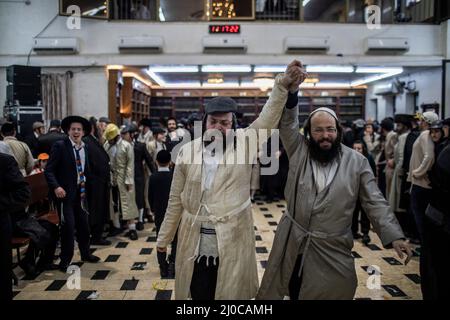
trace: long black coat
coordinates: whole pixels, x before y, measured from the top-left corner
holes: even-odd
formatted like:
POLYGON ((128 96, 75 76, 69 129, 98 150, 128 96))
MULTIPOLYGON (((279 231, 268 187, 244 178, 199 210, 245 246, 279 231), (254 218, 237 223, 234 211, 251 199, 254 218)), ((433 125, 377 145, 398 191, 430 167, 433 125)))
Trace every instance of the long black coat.
POLYGON ((86 182, 88 206, 90 214, 89 216, 91 225, 102 224, 106 223, 108 221, 110 214, 110 171, 111 173, 109 156, 98 140, 94 136, 90 135, 83 138, 83 140, 89 151, 89 157, 90 179, 86 182))
POLYGON ((155 165, 152 158, 149 153, 147 149, 145 144, 135 141, 134 144, 134 166, 135 186, 136 202, 138 209, 144 208, 145 202, 145 198, 144 192, 145 188, 145 184, 144 165, 143 166, 144 161, 152 174, 155 170, 155 165))
POLYGON ((30 196, 30 189, 18 168, 17 163, 13 157, 0 152, 0 262, 0 301, 12 299, 11 273, 12 267, 12 253, 11 244, 12 230, 10 214, 22 209, 30 196))
POLYGON ((29 147, 32 153, 33 157, 34 158, 36 159, 37 158, 39 154, 38 147, 38 138, 33 134, 35 133, 31 133, 31 134, 27 136, 24 140, 24 141, 29 147))

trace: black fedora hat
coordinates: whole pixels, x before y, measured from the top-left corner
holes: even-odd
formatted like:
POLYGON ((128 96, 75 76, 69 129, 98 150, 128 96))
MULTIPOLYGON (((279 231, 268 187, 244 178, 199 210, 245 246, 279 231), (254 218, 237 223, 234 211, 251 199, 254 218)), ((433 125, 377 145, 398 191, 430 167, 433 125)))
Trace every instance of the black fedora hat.
POLYGON ((61 128, 67 135, 69 130, 72 123, 78 123, 82 124, 84 135, 89 135, 91 131, 91 126, 90 122, 86 119, 80 116, 68 116, 62 120, 61 123, 61 128))

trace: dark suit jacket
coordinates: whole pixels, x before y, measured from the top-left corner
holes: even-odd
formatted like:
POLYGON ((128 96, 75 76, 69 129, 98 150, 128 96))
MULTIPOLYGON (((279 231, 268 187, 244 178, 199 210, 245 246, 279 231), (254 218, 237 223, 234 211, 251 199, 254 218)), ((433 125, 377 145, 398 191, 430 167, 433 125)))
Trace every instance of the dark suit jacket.
POLYGON ((145 161, 146 164, 152 173, 155 171, 155 165, 152 158, 149 153, 147 149, 145 144, 140 142, 135 141, 134 144, 134 152, 135 158, 134 156, 135 164, 135 178, 144 177, 144 169, 143 162, 145 161))
POLYGON ((38 139, 38 154, 41 153, 45 153, 50 154, 52 146, 55 142, 61 140, 68 139, 68 136, 62 133, 56 131, 52 131, 48 133, 43 135, 41 135, 38 139))
POLYGON ((163 218, 165 214, 167 208, 173 175, 173 171, 159 171, 154 173, 150 176, 149 185, 149 202, 152 212, 154 212, 156 218, 163 218))
POLYGON ((24 140, 25 140, 24 142, 28 145, 31 151, 34 158, 36 159, 39 154, 38 151, 38 137, 37 139, 33 132, 32 134, 28 135, 24 140))
MULTIPOLYGON (((77 181, 78 175, 76 167, 75 157, 72 145, 69 139, 59 141, 55 142, 50 153, 50 157, 44 172, 51 192, 53 192, 56 188, 61 187, 66 191, 66 197, 64 200, 72 201, 76 196, 77 188, 77 181)), ((84 172, 87 182, 90 178, 89 163, 89 154, 87 146, 85 144, 85 155, 86 155, 84 172)))
POLYGON ((1 153, 0 154, 0 215, 15 212, 24 208, 27 201, 31 194, 28 184, 24 179, 18 168, 17 163, 14 157, 1 153))
POLYGON ((110 182, 110 171, 111 173, 109 155, 97 139, 91 135, 89 135, 85 137, 84 136, 83 141, 86 145, 89 151, 89 169, 91 177, 93 177, 97 180, 99 180, 102 182, 110 182))

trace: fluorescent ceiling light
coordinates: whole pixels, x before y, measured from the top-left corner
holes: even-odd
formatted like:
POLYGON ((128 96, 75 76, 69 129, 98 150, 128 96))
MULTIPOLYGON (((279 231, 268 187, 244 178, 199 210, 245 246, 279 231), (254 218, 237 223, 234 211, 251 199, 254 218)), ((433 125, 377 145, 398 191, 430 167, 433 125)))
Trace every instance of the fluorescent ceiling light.
POLYGON ((326 73, 352 73, 355 69, 351 66, 328 65, 322 65, 324 66, 316 65, 310 65, 306 66, 306 72, 326 73))
POLYGON ((156 73, 195 73, 199 71, 199 70, 198 66, 180 65, 176 65, 178 66, 150 66, 150 70, 156 73))
POLYGON ((358 73, 391 73, 399 71, 403 69, 399 67, 357 67, 355 72, 358 73))
POLYGON ((158 75, 154 72, 148 69, 147 68, 146 72, 151 78, 154 81, 160 86, 165 86, 166 84, 166 82, 158 75))
POLYGON ((251 72, 251 66, 249 65, 204 65, 200 68, 202 72, 251 72))
POLYGON ((159 15, 159 20, 162 21, 166 21, 162 8, 161 6, 158 11, 159 15))
POLYGON ((239 83, 237 82, 226 82, 218 84, 203 83, 203 88, 237 88, 239 87, 239 83))
POLYGON ((403 72, 403 68, 399 67, 400 68, 396 68, 390 72, 373 76, 367 77, 357 80, 353 81, 351 84, 352 87, 359 86, 365 84, 383 79, 397 75, 402 73, 403 72))
POLYGON ((350 83, 346 82, 320 82, 315 84, 315 88, 350 88, 350 83))
POLYGON ((123 72, 122 76, 125 77, 132 77, 139 80, 140 81, 150 87, 151 87, 152 83, 147 79, 145 79, 138 74, 134 72, 123 72))
POLYGON ((303 7, 305 7, 310 1, 311 0, 303 0, 303 7))
POLYGON ((163 86, 166 88, 201 88, 201 85, 199 81, 197 82, 187 82, 171 83, 167 83, 163 86))
POLYGON ((267 66, 262 65, 260 66, 255 66, 254 68, 254 72, 272 72, 274 73, 283 72, 286 70, 286 66, 280 65, 281 66, 273 65, 265 65, 267 66))

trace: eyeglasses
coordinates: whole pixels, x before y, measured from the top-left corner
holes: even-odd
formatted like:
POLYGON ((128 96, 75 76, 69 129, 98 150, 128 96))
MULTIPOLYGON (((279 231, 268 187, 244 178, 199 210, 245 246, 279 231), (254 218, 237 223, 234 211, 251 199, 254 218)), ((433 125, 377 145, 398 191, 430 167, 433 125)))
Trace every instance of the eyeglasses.
POLYGON ((320 135, 325 133, 325 132, 329 134, 335 134, 337 131, 338 130, 334 127, 322 128, 319 127, 317 128, 312 129, 312 133, 317 134, 315 135, 320 135))

